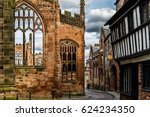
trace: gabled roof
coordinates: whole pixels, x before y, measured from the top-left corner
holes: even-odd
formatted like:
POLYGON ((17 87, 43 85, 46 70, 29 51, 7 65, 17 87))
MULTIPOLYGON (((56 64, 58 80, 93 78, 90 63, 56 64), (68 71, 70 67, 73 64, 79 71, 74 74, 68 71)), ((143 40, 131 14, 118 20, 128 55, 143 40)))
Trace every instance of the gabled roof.
POLYGON ((141 0, 128 0, 115 14, 104 24, 107 25, 112 25, 114 23, 128 11, 132 6, 140 1, 141 0))
POLYGON ((93 53, 94 53, 99 50, 99 46, 95 46, 91 47, 93 48, 93 53))
POLYGON ((108 28, 104 28, 103 31, 105 39, 107 38, 107 37, 110 33, 110 29, 108 28))
POLYGON ((98 44, 94 44, 90 46, 90 50, 89 59, 95 52, 99 51, 99 45, 98 44))

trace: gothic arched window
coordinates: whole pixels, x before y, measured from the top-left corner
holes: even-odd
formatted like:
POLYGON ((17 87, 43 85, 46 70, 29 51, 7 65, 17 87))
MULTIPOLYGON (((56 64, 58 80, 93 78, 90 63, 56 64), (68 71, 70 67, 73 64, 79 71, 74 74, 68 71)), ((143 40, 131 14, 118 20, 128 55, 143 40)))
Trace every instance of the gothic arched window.
MULTIPOLYGON (((22 58, 22 66, 40 66, 44 64, 40 62, 43 62, 43 27, 40 15, 38 13, 32 6, 24 2, 22 3, 17 5, 15 11, 15 50, 16 52, 19 51, 22 53, 21 60, 22 58), (35 56, 39 55, 40 53, 40 59, 37 60, 37 57, 35 56)), ((16 65, 18 65, 17 62, 16 65)))
POLYGON ((61 57, 62 69, 62 81, 65 82, 75 82, 77 80, 76 77, 76 51, 77 53, 76 49, 77 45, 73 42, 68 40, 65 40, 61 42, 60 45, 60 50, 61 54, 60 52, 61 57))

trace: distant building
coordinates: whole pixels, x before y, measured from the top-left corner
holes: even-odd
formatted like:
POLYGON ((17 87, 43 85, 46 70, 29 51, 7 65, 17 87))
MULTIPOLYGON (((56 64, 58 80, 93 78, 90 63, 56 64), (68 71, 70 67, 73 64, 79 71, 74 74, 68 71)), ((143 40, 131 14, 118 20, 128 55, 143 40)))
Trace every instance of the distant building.
POLYGON ((108 28, 106 27, 102 27, 104 28, 101 28, 99 44, 97 44, 91 45, 90 49, 89 60, 88 58, 87 63, 90 63, 90 81, 89 79, 90 88, 101 90, 114 91, 119 92, 120 90, 120 69, 118 64, 114 59, 112 54, 112 50, 110 36, 110 32, 108 28))
MULTIPOLYGON (((34 64, 37 66, 42 66, 43 64, 43 53, 39 52, 40 53, 35 53, 33 56, 33 45, 31 44, 33 44, 32 40, 32 36, 30 35, 31 36, 30 39, 29 43, 26 43, 25 48, 25 57, 26 65, 31 66, 33 65, 34 60, 33 62, 34 58, 35 59, 35 63, 34 64)), ((15 65, 18 66, 23 66, 23 44, 16 44, 15 47, 15 65)))
POLYGON ((103 63, 104 61, 103 69, 105 84, 105 90, 114 91, 115 91, 119 92, 120 90, 120 71, 118 63, 115 61, 112 53, 111 38, 110 31, 107 27, 103 27, 105 28, 102 28, 102 32, 104 33, 104 56, 103 63))
POLYGON ((149 20, 150 12, 150 1, 148 0, 129 0, 124 2, 126 3, 119 5, 123 1, 121 0, 117 0, 116 5, 118 7, 117 10, 116 14, 107 21, 106 24, 110 26, 111 34, 111 40, 114 58, 119 62, 120 66, 120 87, 121 99, 150 99, 150 46, 150 30, 149 26, 150 24, 149 20))
POLYGON ((85 88, 89 89, 90 87, 91 82, 92 84, 92 80, 90 76, 90 59, 88 59, 87 61, 86 59, 85 72, 85 88))
POLYGON ((93 44, 95 45, 91 45, 90 50, 89 61, 90 59, 90 75, 92 82, 90 83, 91 87, 91 88, 96 89, 98 89, 100 86, 99 71, 99 44, 93 44))

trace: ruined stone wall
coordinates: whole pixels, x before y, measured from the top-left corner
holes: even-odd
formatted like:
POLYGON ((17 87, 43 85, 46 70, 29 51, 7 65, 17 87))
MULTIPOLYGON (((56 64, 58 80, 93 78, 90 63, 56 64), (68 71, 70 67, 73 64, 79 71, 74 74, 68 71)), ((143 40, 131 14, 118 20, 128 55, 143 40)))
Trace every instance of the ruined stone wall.
POLYGON ((4 81, 3 78, 4 78, 3 71, 3 47, 2 49, 3 45, 3 1, 0 1, 0 82, 2 85, 4 81))
POLYGON ((55 34, 56 14, 55 16, 56 10, 56 4, 58 4, 50 0, 51 1, 39 0, 16 0, 16 7, 21 4, 24 3, 32 7, 39 15, 41 19, 43 27, 43 33, 44 37, 43 41, 44 45, 43 51, 44 49, 44 54, 43 66, 32 66, 20 67, 16 67, 16 83, 17 89, 18 89, 21 96, 27 96, 27 90, 31 90, 32 92, 32 96, 39 97, 47 97, 51 95, 51 91, 53 86, 54 80, 54 69, 55 57, 54 55, 55 51, 54 46, 55 48, 55 34))
MULTIPOLYGON (((68 39, 72 41, 73 41, 78 44, 77 51, 77 58, 76 56, 77 60, 77 82, 73 85, 71 86, 73 91, 74 90, 79 91, 79 93, 83 93, 84 83, 84 27, 80 28, 76 26, 61 22, 57 30, 57 35, 56 33, 57 39, 57 47, 56 49, 58 53, 59 58, 57 62, 59 61, 58 68, 59 66, 59 70, 58 70, 60 75, 59 78, 60 78, 59 81, 62 81, 61 76, 61 71, 60 54, 60 47, 59 45, 62 40, 68 39)), ((67 87, 65 87, 64 90, 67 90, 67 87)), ((61 84, 64 85, 68 85, 66 84, 61 84)))
POLYGON ((39 14, 43 22, 42 21, 44 28, 44 52, 43 57, 44 59, 43 64, 45 64, 41 67, 16 67, 16 85, 18 90, 19 88, 20 95, 25 96, 26 96, 26 90, 31 89, 33 93, 33 96, 48 96, 51 94, 51 90, 55 87, 58 91, 61 90, 67 91, 69 89, 68 86, 74 90, 81 94, 82 93, 83 95, 84 79, 84 26, 79 27, 72 24, 69 24, 65 22, 61 22, 60 9, 58 2, 54 2, 53 0, 45 1, 47 0, 16 0, 16 5, 18 5, 24 2, 32 6, 39 14), (71 83, 66 84, 62 84, 61 74, 62 74, 61 68, 60 49, 60 41, 64 39, 69 39, 76 42, 79 46, 77 50, 77 72, 78 76, 77 79, 79 81, 73 84, 71 83))

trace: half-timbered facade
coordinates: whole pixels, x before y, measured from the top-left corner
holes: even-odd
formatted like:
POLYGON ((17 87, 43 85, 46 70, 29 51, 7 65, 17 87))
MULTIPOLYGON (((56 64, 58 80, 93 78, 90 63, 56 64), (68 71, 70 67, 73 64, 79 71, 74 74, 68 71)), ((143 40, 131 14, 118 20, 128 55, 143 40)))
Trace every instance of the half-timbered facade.
MULTIPOLYGON (((107 21, 106 25, 110 25, 111 35, 111 40, 113 51, 114 58, 120 63, 121 75, 120 74, 121 82, 120 80, 121 95, 121 99, 150 99, 150 47, 150 22, 149 18, 150 14, 150 1, 148 0, 128 0, 116 13, 111 19, 107 21)), ((118 1, 117 3, 119 3, 119 0, 118 1)))

